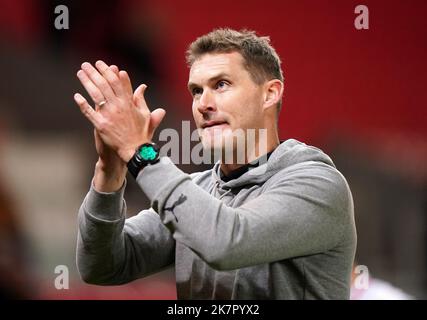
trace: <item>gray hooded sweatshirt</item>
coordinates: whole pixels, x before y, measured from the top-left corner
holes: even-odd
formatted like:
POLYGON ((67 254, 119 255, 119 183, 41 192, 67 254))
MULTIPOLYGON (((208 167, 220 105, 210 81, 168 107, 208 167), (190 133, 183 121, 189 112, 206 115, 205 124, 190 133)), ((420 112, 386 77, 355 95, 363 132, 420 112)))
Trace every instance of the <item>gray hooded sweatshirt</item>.
POLYGON ((78 217, 77 266, 82 279, 89 283, 103 285, 118 285, 154 273, 174 265, 176 274, 177 294, 179 299, 349 299, 350 279, 356 244, 356 233, 351 192, 345 179, 327 155, 316 148, 289 138, 275 149, 266 162, 227 182, 221 179, 219 162, 210 170, 189 175, 177 168, 168 157, 162 157, 159 163, 144 168, 137 177, 137 183, 151 201, 151 208, 125 220, 126 204, 123 197, 125 185, 118 191, 110 193, 97 192, 92 185, 80 208, 78 217))

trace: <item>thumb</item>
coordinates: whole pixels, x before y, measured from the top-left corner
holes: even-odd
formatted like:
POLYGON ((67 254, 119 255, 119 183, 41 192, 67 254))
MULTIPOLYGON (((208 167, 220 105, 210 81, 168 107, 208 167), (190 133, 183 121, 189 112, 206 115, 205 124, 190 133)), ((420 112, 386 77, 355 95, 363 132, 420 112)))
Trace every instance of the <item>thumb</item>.
POLYGON ((163 119, 166 113, 165 109, 159 108, 154 110, 151 112, 150 123, 149 131, 152 133, 155 131, 163 119))
POLYGON ((145 91, 147 87, 147 85, 143 84, 141 84, 135 91, 133 95, 134 102, 138 109, 139 108, 143 108, 148 109, 144 96, 145 91))

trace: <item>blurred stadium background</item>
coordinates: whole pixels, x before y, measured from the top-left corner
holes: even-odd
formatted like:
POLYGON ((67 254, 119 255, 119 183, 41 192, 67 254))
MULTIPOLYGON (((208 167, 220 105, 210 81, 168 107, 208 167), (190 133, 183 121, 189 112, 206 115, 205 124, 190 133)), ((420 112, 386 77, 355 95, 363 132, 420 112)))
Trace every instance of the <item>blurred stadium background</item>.
MULTIPOLYGON (((385 280, 416 298, 427 298, 427 224, 426 220, 427 202, 427 85, 427 18, 427 2, 422 0, 398 1, 339 1, 232 1, 112 0, 98 1, 0 0, 0 296, 37 299, 176 299, 173 268, 123 286, 101 287, 84 284, 79 278, 75 264, 76 218, 78 208, 88 189, 96 159, 91 127, 80 113, 72 98, 75 92, 84 92, 75 75, 82 62, 102 59, 130 72, 134 87, 143 82, 148 84, 147 98, 151 107, 164 107, 168 112, 161 128, 175 128, 180 131, 182 120, 191 120, 191 98, 186 89, 188 71, 184 59, 185 48, 192 40, 216 27, 248 28, 270 37, 282 59, 285 78, 284 105, 280 120, 280 139, 294 138, 321 148, 331 155, 337 166, 347 178, 353 192, 358 233, 357 263, 366 265, 373 276, 385 280), (354 9, 360 3, 369 7, 371 29, 359 31, 354 28, 354 9), (70 272, 69 290, 57 290, 54 285, 56 265, 66 265, 70 272), (66 5, 69 10, 69 30, 57 30, 54 26, 56 5, 66 5)), ((126 195, 130 217, 149 204, 143 194, 130 179, 126 195)), ((183 164, 183 169, 189 172, 201 169, 183 164)))

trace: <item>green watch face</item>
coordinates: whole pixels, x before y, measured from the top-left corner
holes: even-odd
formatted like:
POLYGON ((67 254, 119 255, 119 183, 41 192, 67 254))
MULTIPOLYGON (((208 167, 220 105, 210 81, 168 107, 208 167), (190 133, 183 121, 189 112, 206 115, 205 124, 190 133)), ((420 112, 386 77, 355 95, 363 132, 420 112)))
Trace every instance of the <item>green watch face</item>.
POLYGON ((153 160, 156 158, 157 154, 157 153, 153 146, 149 145, 147 146, 145 145, 141 147, 141 148, 139 151, 139 155, 145 160, 153 160))

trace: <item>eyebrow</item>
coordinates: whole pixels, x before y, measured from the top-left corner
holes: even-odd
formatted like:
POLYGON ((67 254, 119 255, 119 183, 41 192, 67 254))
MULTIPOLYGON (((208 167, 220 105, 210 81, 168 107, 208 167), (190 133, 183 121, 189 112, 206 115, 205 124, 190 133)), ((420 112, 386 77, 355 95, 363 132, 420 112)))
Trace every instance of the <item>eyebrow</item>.
MULTIPOLYGON (((229 79, 229 75, 226 73, 222 72, 208 79, 207 82, 210 83, 215 82, 220 79, 225 78, 229 79)), ((191 92, 195 87, 199 87, 199 85, 195 83, 191 82, 189 82, 187 86, 189 91, 191 92)))

